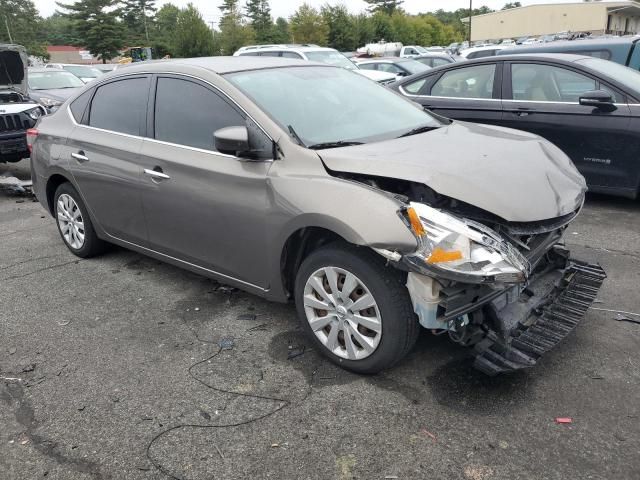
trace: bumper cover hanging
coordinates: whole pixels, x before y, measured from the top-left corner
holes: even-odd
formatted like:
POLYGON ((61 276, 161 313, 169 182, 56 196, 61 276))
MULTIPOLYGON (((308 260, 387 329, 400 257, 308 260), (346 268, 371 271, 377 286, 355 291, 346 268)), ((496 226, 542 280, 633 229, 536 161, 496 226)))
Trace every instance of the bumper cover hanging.
POLYGON ((484 339, 474 346, 474 367, 488 375, 492 376, 534 366, 541 356, 562 341, 575 327, 584 316, 596 297, 607 273, 597 264, 590 264, 574 260, 567 260, 566 268, 546 273, 535 280, 524 290, 519 301, 502 308, 493 307, 494 327, 489 329, 484 339))

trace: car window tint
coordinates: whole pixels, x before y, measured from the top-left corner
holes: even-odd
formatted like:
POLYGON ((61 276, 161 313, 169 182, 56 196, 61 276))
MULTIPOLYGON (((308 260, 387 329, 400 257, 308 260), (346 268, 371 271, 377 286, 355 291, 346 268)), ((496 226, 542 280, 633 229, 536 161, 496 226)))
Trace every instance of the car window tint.
POLYGON ((386 72, 396 74, 401 73, 404 71, 402 69, 393 64, 389 63, 382 63, 378 64, 378 70, 386 72))
POLYGON ((598 89, 606 92, 610 94, 613 99, 615 103, 623 103, 624 101, 623 97, 617 93, 611 88, 604 84, 600 83, 598 89))
POLYGON ((376 70, 376 64, 372 63, 367 63, 365 64, 358 64, 359 68, 367 70, 376 70))
POLYGON ((262 52, 261 51, 260 56, 275 57, 279 57, 281 56, 281 52, 277 51, 270 51, 268 52, 262 52))
POLYGON ((301 55, 297 54, 299 53, 291 52, 282 52, 282 57, 287 58, 302 59, 301 55))
POLYGON ((246 52, 244 53, 240 53, 239 56, 259 56, 259 52, 246 52))
POLYGON ((428 66, 433 67, 434 65, 434 59, 432 58, 417 58, 416 60, 428 66))
POLYGON ((423 79, 418 80, 403 86, 403 89, 407 92, 411 94, 417 95, 420 92, 424 85, 427 79, 423 77, 423 79))
POLYGON ((493 89, 496 65, 494 64, 488 64, 456 69, 445 73, 433 86, 431 92, 431 96, 488 99, 493 98, 493 89))
POLYGON ((82 123, 82 119, 85 111, 91 99, 93 93, 93 89, 92 89, 85 92, 79 96, 72 102, 71 102, 69 107, 74 118, 78 123, 82 123))
POLYGON ((91 104, 89 120, 89 125, 94 127, 137 136, 141 134, 140 128, 146 115, 148 95, 148 80, 144 78, 131 78, 112 82, 99 87, 98 88, 91 104))
POLYGON ((512 85, 513 99, 527 101, 573 102, 577 103, 582 94, 596 89, 596 81, 586 76, 570 70, 555 66, 535 64, 512 64, 512 85))
POLYGON ((162 141, 204 149, 214 150, 213 135, 216 130, 224 127, 246 125, 243 116, 220 96, 204 86, 190 81, 171 78, 159 78, 157 84, 155 107, 155 138, 162 141))

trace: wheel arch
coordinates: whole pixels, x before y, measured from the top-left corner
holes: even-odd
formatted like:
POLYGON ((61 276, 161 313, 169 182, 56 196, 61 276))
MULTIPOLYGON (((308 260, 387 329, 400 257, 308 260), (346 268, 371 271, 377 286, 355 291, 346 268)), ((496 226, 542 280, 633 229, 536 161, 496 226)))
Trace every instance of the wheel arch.
POLYGON ((55 173, 47 179, 45 190, 47 208, 51 215, 55 217, 54 206, 54 196, 56 191, 60 185, 67 182, 73 184, 70 179, 66 176, 59 173, 55 173))

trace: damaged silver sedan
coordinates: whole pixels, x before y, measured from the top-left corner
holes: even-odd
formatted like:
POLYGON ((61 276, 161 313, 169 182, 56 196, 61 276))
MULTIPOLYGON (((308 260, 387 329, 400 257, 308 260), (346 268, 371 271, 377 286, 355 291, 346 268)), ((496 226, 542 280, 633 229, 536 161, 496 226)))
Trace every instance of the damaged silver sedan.
POLYGON ((584 180, 561 150, 537 136, 503 128, 454 122, 433 115, 372 81, 337 67, 265 57, 217 57, 135 65, 95 81, 29 132, 34 190, 41 203, 54 216, 66 247, 80 257, 95 256, 112 242, 276 301, 295 301, 303 327, 326 357, 349 370, 372 374, 399 362, 415 344, 420 328, 448 336, 475 354, 475 366, 490 375, 531 366, 565 337, 585 314, 606 276, 599 266, 573 260, 562 244, 562 233, 581 210, 586 189, 584 180))

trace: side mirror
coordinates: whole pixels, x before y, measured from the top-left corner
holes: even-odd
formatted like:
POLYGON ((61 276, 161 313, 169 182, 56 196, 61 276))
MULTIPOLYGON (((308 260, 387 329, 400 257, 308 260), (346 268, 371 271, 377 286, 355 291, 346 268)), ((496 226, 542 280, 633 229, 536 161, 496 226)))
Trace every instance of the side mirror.
POLYGON ((240 153, 250 151, 248 129, 244 126, 234 126, 222 128, 214 132, 214 145, 217 151, 224 154, 233 155, 237 155, 240 153))
POLYGON ((600 109, 604 111, 612 111, 616 109, 613 98, 611 94, 605 91, 601 90, 592 91, 586 92, 580 96, 579 101, 579 105, 594 107, 600 109))

